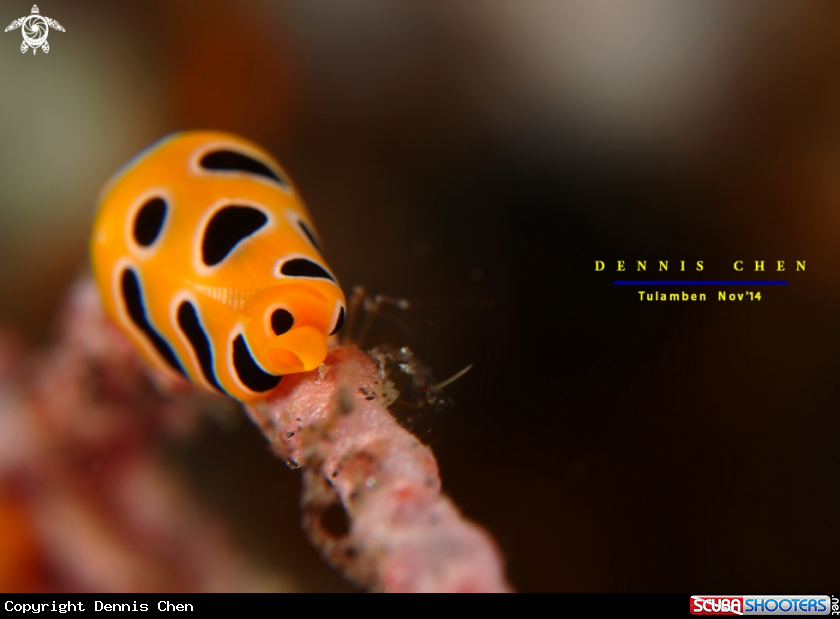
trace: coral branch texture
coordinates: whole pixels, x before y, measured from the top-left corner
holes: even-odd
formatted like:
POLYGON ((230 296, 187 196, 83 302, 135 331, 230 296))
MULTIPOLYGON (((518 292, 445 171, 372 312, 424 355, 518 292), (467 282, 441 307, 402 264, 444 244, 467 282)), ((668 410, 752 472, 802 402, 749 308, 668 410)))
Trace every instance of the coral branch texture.
POLYGON ((286 376, 272 398, 249 407, 250 415, 273 444, 278 455, 305 469, 304 524, 314 542, 333 564, 355 580, 377 590, 397 592, 420 591, 507 591, 500 554, 488 533, 462 517, 450 500, 441 494, 437 465, 431 450, 395 422, 387 408, 393 395, 387 378, 367 355, 354 348, 338 348, 329 355, 325 363, 315 372, 286 376))
MULTIPOLYGON (((7 336, 0 332, 0 366, 5 374, 0 391, 0 515, 26 513, 30 517, 16 518, 37 540, 52 573, 66 573, 60 588, 83 590, 244 590, 271 580, 277 588, 295 589, 284 576, 262 574, 236 557, 217 523, 174 493, 145 443, 156 430, 177 431, 195 419, 200 394, 186 383, 164 380, 145 367, 126 340, 104 316, 93 283, 86 280, 75 287, 62 314, 59 337, 52 348, 9 369, 14 347, 7 336)), ((271 397, 246 409, 281 458, 304 469, 303 524, 313 542, 333 565, 354 581, 375 591, 508 591, 501 554, 492 538, 481 528, 463 518, 450 500, 441 494, 437 465, 431 450, 393 420, 387 408, 396 394, 381 366, 355 347, 333 349, 325 363, 313 372, 286 376, 271 397)), ((13 587, 27 589, 56 587, 33 578, 13 587)))

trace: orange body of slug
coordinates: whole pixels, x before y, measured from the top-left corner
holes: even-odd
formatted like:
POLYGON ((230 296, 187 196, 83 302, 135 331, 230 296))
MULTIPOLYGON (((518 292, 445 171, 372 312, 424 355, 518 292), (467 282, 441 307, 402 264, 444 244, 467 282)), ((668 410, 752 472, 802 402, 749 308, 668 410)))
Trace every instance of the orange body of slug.
POLYGON ((142 153, 114 178, 104 190, 90 243, 93 269, 106 310, 149 361, 163 371, 184 375, 196 383, 244 401, 255 401, 277 386, 283 374, 313 370, 325 359, 329 340, 341 328, 345 315, 345 296, 325 264, 306 208, 280 166, 266 151, 241 137, 217 132, 189 132, 171 135, 142 153))

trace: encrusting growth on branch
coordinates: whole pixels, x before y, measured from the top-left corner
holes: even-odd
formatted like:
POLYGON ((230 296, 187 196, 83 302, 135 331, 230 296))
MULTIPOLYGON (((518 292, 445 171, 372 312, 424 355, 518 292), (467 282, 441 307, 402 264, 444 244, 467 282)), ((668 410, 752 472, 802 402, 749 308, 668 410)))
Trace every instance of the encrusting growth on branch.
POLYGON ((354 347, 334 349, 320 368, 311 373, 287 375, 270 399, 247 407, 252 418, 271 441, 277 454, 295 465, 304 467, 304 525, 311 538, 333 564, 357 582, 381 591, 507 591, 500 553, 487 533, 462 517, 451 501, 441 494, 437 463, 430 449, 396 422, 387 409, 393 396, 389 382, 372 359, 354 347))
MULTIPOLYGON (((462 516, 452 502, 442 494, 438 468, 431 450, 396 422, 387 409, 397 394, 379 363, 351 345, 332 350, 323 365, 311 372, 287 375, 268 399, 246 406, 247 413, 270 442, 275 452, 292 466, 303 468, 304 486, 302 501, 304 528, 323 555, 348 578, 372 590, 394 592, 439 591, 509 591, 500 551, 488 533, 462 516)), ((31 404, 0 412, 0 429, 26 409, 50 416, 73 432, 87 426, 71 421, 73 415, 86 416, 97 424, 86 431, 138 435, 135 426, 170 425, 194 418, 196 392, 185 383, 162 380, 143 365, 122 335, 106 319, 91 281, 78 283, 65 309, 60 340, 43 356, 45 371, 30 376, 21 387, 31 404), (49 393, 57 380, 62 381, 63 397, 39 401, 38 392, 49 393), (149 390, 150 378, 159 388, 149 390)), ((217 554, 219 565, 230 552, 221 542, 200 551, 185 541, 181 542, 182 564, 190 552, 217 554)), ((16 466, 9 451, 0 467, 0 478, 16 466)), ((187 585, 194 589, 211 587, 216 576, 209 574, 198 584, 187 585)), ((236 571, 232 582, 243 582, 245 571, 236 571)), ((95 434, 77 439, 84 442, 103 440, 95 434)), ((98 588, 93 580, 87 580, 87 588, 98 588)), ((117 582, 102 589, 120 588, 117 582)))

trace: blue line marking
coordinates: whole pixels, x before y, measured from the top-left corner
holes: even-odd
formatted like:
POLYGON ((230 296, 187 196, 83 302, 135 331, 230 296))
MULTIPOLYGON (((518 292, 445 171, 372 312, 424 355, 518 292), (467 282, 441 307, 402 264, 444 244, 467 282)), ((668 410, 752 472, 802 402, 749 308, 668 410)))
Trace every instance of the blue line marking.
POLYGON ((615 280, 613 285, 681 285, 685 286, 692 285, 747 285, 751 286, 760 285, 787 285, 788 281, 772 280, 767 280, 763 281, 757 280, 753 281, 749 280, 743 281, 744 280, 737 281, 729 280, 713 281, 709 280, 701 281, 669 281, 665 280, 659 281, 637 281, 615 280))

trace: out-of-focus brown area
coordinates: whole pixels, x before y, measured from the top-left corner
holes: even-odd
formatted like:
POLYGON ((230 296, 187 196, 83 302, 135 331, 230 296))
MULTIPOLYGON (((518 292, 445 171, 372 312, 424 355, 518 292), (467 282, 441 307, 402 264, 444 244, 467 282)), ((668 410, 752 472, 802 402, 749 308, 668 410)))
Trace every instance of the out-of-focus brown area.
POLYGON ((4 551, 0 554, 0 590, 7 592, 30 591, 40 591, 46 589, 47 581, 41 562, 41 550, 32 526, 30 515, 24 502, 7 491, 0 498, 0 542, 4 551))
MULTIPOLYGON (((0 37, 0 320, 32 345, 47 340, 50 322, 70 281, 85 265, 87 236, 99 189, 136 152, 175 129, 213 128, 236 131, 264 145, 282 161, 306 199, 326 248, 326 259, 347 290, 354 284, 413 300, 415 309, 378 322, 371 338, 409 346, 444 378, 474 361, 475 369, 447 389, 456 404, 450 412, 421 415, 413 427, 439 458, 444 489, 469 517, 491 529, 507 557, 510 581, 518 590, 817 592, 833 586, 840 498, 836 375, 840 366, 838 253, 840 230, 840 6, 824 2, 594 1, 388 2, 171 2, 133 1, 38 5, 67 29, 49 34, 50 53, 21 54, 19 31, 0 37), (610 285, 613 274, 593 272, 594 260, 705 261, 704 277, 728 280, 734 260, 807 260, 806 273, 788 273, 789 287, 766 292, 761 303, 647 304, 610 285)), ((197 439, 164 448, 172 467, 216 513, 236 524, 239 542, 256 558, 289 571, 309 590, 332 590, 346 586, 322 564, 299 531, 299 476, 271 457, 260 435, 244 421, 233 429, 208 420, 197 439)), ((30 13, 31 5, 7 1, 0 8, 1 24, 30 13)))

